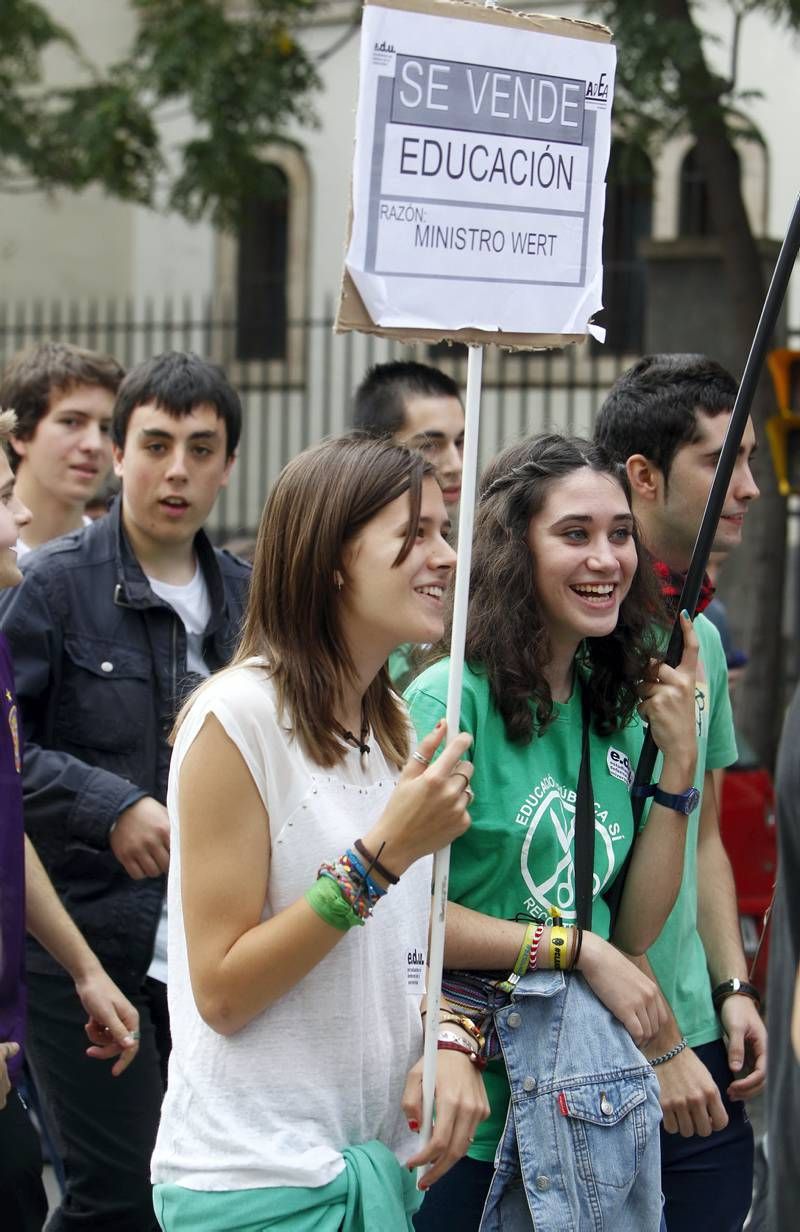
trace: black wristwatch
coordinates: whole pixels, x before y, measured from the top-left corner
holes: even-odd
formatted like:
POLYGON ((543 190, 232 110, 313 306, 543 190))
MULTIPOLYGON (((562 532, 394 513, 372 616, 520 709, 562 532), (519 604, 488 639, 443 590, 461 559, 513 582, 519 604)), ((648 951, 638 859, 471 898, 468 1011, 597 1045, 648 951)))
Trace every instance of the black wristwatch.
POLYGON ((751 984, 736 977, 733 977, 719 984, 712 992, 712 1000, 715 1010, 719 1011, 722 1004, 728 997, 737 994, 747 996, 756 1003, 757 1007, 761 1007, 761 998, 757 989, 751 984))
POLYGON ((652 796, 655 802, 669 809, 680 813, 688 817, 700 803, 701 795, 697 788, 693 786, 679 794, 669 793, 662 790, 658 784, 650 784, 648 785, 634 785, 631 789, 631 795, 635 797, 647 797, 652 796))

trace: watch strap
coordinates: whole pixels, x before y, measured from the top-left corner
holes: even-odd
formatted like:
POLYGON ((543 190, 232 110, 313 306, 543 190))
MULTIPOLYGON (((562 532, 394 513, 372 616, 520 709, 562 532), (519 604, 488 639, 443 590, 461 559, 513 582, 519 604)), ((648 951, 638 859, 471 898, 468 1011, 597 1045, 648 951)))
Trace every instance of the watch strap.
POLYGON ((669 793, 661 789, 658 784, 634 785, 631 789, 631 795, 635 797, 653 797, 654 801, 664 807, 687 816, 697 807, 700 798, 697 789, 693 786, 682 793, 669 793))
POLYGON ((732 977, 716 986, 712 992, 712 1000, 714 1008, 718 1011, 723 1002, 731 995, 744 995, 754 1001, 760 1009, 761 997, 756 987, 750 983, 736 977, 732 977))

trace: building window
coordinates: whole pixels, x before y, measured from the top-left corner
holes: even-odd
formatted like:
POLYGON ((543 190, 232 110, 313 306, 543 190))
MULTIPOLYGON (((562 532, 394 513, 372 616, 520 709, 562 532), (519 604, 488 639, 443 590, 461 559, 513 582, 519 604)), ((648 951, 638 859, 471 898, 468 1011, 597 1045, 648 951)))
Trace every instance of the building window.
MULTIPOLYGON (((679 209, 678 232, 679 236, 706 237, 714 234, 711 216, 707 182, 699 160, 696 146, 692 146, 685 155, 681 164, 679 190, 679 209)), ((736 156, 737 166, 740 170, 740 160, 737 152, 736 156)))
POLYGON ((266 197, 252 198, 245 202, 238 238, 236 284, 236 358, 240 360, 267 360, 285 358, 287 342, 288 258, 288 241, 290 198, 288 178, 282 169, 274 167, 275 192, 266 197))
POLYGON ((276 385, 301 385, 306 379, 306 321, 310 251, 311 176, 303 151, 291 141, 274 141, 259 152, 272 173, 270 191, 246 199, 237 231, 219 231, 216 241, 213 310, 224 325, 213 355, 239 387, 265 379, 276 385))
POLYGON ((653 171, 649 158, 641 151, 616 140, 612 143, 607 180, 603 246, 604 284, 604 310, 598 317, 598 323, 606 327, 606 350, 619 354, 632 354, 642 352, 645 317, 645 264, 639 254, 639 242, 651 236, 652 229, 653 171))

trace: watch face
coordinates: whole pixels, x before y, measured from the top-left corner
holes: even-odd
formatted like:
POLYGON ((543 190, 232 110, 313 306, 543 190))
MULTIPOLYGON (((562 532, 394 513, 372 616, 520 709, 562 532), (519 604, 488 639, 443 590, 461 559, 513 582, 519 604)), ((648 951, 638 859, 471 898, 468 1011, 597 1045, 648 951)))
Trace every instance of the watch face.
POLYGON ((685 794, 685 802, 683 809, 687 816, 699 805, 701 797, 698 789, 693 787, 685 794))

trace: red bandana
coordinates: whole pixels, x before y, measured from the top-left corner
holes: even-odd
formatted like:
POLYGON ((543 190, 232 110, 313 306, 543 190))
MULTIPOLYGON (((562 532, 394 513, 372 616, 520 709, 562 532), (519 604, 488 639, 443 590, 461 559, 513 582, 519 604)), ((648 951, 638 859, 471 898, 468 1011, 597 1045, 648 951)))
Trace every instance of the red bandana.
MULTIPOLYGON (((684 585, 686 574, 674 571, 664 562, 652 558, 653 567, 660 584, 661 596, 670 615, 674 618, 678 613, 677 605, 684 585)), ((714 596, 715 589, 708 575, 704 574, 699 597, 695 611, 695 615, 704 611, 714 596)))

